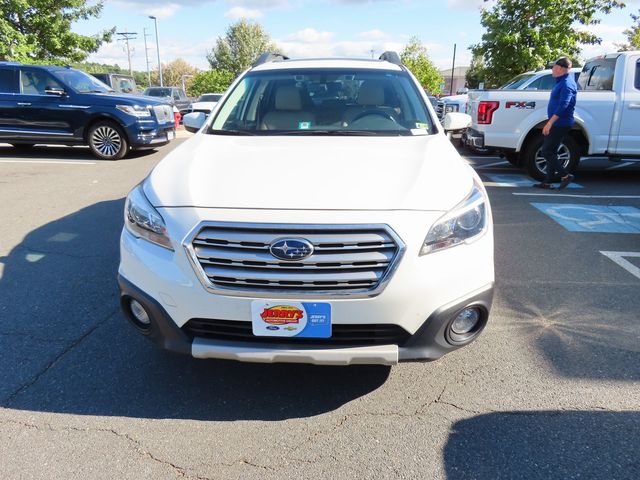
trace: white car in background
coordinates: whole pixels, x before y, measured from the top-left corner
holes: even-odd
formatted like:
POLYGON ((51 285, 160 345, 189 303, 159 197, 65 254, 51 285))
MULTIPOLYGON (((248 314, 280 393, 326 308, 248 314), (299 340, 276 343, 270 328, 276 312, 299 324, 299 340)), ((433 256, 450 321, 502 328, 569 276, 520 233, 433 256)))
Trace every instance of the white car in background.
POLYGON ((219 100, 223 97, 224 93, 206 93, 198 97, 197 101, 193 102, 192 104, 190 113, 199 112, 205 113, 207 116, 217 104, 219 100))

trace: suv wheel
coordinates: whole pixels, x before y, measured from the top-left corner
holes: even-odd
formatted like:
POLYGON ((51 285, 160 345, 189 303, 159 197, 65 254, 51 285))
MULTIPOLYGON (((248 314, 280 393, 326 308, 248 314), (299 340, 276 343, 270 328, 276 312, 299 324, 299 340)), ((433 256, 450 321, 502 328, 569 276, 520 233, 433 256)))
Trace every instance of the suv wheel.
MULTIPOLYGON (((541 133, 529 142, 523 152, 522 163, 530 176, 540 181, 544 180, 546 175, 547 162, 541 154, 541 150, 544 138, 541 133)), ((569 135, 567 135, 558 149, 558 157, 564 167, 567 171, 572 172, 576 169, 580 159, 578 143, 569 135)))
POLYGON ((120 128, 113 122, 107 121, 103 121, 97 123, 91 127, 88 133, 88 143, 94 155, 98 158, 106 160, 117 160, 123 158, 128 151, 128 144, 127 139, 120 128))

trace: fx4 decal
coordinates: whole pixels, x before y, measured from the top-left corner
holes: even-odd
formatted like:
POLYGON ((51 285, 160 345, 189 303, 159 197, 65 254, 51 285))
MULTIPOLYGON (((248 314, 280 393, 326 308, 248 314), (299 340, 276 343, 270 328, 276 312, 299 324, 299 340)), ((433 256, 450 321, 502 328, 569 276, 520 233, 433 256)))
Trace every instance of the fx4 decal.
POLYGON ((535 107, 535 102, 513 101, 509 101, 508 103, 507 101, 505 106, 508 110, 510 108, 525 109, 534 109, 535 107))

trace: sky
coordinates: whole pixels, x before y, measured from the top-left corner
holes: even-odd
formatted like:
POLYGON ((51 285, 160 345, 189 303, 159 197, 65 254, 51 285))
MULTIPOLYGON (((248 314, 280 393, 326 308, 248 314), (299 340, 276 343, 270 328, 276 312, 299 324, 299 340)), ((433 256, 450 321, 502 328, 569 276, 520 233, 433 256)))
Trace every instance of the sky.
MULTIPOLYGON (((180 58, 201 69, 208 69, 207 52, 213 49, 217 38, 224 36, 229 26, 242 18, 260 23, 276 44, 291 58, 325 57, 377 57, 385 50, 400 51, 412 36, 417 36, 425 47, 431 60, 441 69, 451 68, 455 44, 456 48, 456 66, 468 66, 472 57, 468 47, 480 41, 484 30, 480 23, 480 6, 490 4, 478 0, 185 0, 105 0, 101 16, 74 24, 73 31, 85 35, 93 35, 100 31, 116 27, 117 32, 136 32, 136 38, 130 41, 132 66, 134 70, 146 71, 144 35, 146 28, 147 50, 151 70, 157 69, 157 55, 154 22, 148 15, 156 16, 161 63, 165 63, 180 58)), ((602 22, 588 29, 602 38, 602 44, 583 47, 583 58, 616 51, 614 44, 627 40, 622 32, 633 24, 630 13, 639 13, 640 0, 627 0, 625 8, 600 17, 602 22)), ((90 56, 87 60, 129 67, 124 41, 114 41, 90 56)))

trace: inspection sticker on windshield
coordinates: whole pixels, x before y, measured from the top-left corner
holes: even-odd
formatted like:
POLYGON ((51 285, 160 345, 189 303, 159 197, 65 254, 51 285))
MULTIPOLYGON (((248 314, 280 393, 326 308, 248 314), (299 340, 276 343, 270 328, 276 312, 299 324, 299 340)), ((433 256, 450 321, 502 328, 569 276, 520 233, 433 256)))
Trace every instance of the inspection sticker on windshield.
POLYGON ((331 334, 331 307, 330 303, 310 302, 274 302, 255 300, 252 304, 252 330, 254 335, 259 336, 312 338, 329 338, 331 334))

